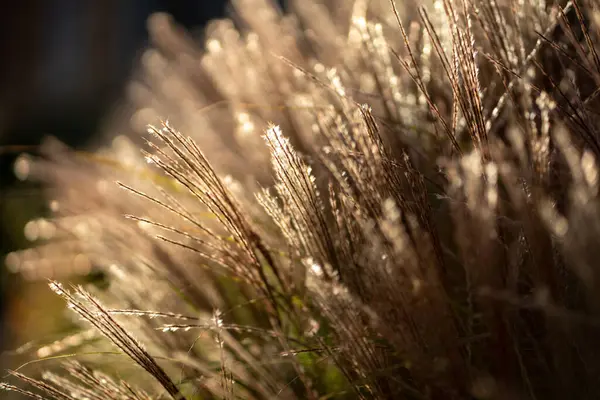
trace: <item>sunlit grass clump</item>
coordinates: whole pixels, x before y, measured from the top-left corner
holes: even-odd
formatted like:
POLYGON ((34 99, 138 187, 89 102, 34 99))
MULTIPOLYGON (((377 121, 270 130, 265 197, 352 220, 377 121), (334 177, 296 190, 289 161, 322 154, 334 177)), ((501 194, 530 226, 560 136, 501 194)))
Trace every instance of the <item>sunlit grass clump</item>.
POLYGON ((40 399, 279 399, 600 399, 600 223, 598 191, 600 60, 600 9, 596 1, 484 0, 390 1, 295 0, 285 16, 267 0, 237 0, 232 19, 213 22, 206 30, 203 49, 165 15, 154 15, 148 23, 154 44, 141 58, 141 71, 129 86, 131 116, 111 144, 93 154, 80 154, 49 141, 39 158, 23 158, 16 164, 19 177, 43 182, 53 216, 26 228, 37 247, 9 255, 10 267, 31 277, 39 264, 58 271, 101 272, 106 284, 71 287, 51 280, 50 287, 80 319, 80 332, 32 350, 31 359, 45 359, 13 374, 17 381, 1 387, 40 399))

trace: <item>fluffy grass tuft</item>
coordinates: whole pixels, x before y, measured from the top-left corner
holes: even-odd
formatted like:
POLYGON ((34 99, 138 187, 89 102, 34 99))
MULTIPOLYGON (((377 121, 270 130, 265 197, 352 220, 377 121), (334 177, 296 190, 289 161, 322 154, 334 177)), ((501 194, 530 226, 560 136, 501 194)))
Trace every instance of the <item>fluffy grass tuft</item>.
POLYGON ((268 0, 236 0, 232 19, 216 21, 206 29, 203 49, 165 15, 154 15, 148 23, 154 42, 141 59, 141 70, 128 91, 132 112, 123 136, 115 137, 110 145, 86 156, 49 142, 42 157, 20 159, 20 175, 45 183, 53 217, 28 227, 44 240, 37 247, 9 256, 13 269, 52 264, 55 271, 78 265, 102 272, 108 284, 68 290, 52 280, 50 286, 81 319, 81 332, 32 350, 39 358, 75 354, 35 379, 16 371, 11 375, 33 391, 5 383, 0 388, 40 399, 288 399, 598 399, 600 395, 600 272, 597 267, 600 245, 599 173, 600 11, 597 1, 484 0, 376 1, 296 0, 285 15, 268 0), (98 352, 90 361, 75 361, 77 354, 98 352))

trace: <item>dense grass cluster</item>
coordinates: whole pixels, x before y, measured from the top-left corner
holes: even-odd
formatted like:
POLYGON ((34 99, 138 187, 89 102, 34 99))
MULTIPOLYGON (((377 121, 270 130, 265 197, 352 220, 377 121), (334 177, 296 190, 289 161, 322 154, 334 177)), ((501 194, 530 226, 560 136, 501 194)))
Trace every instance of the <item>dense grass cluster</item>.
POLYGON ((128 91, 133 110, 123 134, 95 154, 83 155, 49 142, 41 158, 22 158, 17 164, 18 175, 45 183, 53 218, 31 222, 30 237, 45 239, 34 248, 8 256, 12 268, 26 274, 42 265, 57 271, 73 263, 105 273, 107 285, 68 288, 52 280, 50 286, 81 319, 82 331, 34 350, 37 358, 59 358, 39 378, 13 373, 24 385, 3 383, 2 388, 40 399, 260 399, 600 399, 600 226, 597 161, 600 156, 600 4, 595 0, 556 2, 540 0, 336 0, 295 0, 286 16, 267 0, 236 0, 232 19, 213 22, 207 29, 203 51, 164 14, 148 21, 154 44, 141 58, 142 70, 128 91))

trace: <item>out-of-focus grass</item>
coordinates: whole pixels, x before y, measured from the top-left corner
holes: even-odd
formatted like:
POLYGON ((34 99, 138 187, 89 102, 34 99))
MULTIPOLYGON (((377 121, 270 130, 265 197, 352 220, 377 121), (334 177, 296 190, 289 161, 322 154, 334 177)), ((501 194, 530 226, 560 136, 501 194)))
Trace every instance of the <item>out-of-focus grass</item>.
MULTIPOLYGON (((28 343, 40 343, 49 342, 72 330, 75 326, 63 311, 64 303, 52 293, 47 290, 47 286, 44 280, 28 281, 22 274, 14 274, 8 270, 5 261, 6 256, 12 251, 29 248, 31 244, 24 235, 24 227, 28 221, 45 213, 45 203, 40 189, 29 183, 18 183, 2 190, 0 197, 0 214, 3 243, 1 247, 2 273, 3 277, 4 319, 2 323, 4 331, 4 340, 1 346, 0 366, 4 369, 9 366, 13 368, 29 358, 14 352, 28 343)), ((52 276, 52 271, 38 271, 49 274, 48 279, 52 276)))

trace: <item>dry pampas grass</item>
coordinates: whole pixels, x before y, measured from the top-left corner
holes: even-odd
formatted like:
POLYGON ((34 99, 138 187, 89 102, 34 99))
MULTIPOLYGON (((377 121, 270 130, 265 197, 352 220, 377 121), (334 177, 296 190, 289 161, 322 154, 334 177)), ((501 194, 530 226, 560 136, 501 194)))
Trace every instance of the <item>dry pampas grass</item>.
POLYGON ((81 319, 81 331, 35 350, 31 356, 47 360, 40 378, 13 372, 16 381, 1 387, 40 399, 298 399, 600 399, 600 271, 597 266, 600 244, 598 187, 600 62, 600 4, 594 0, 559 1, 521 0, 371 0, 296 0, 285 15, 268 0, 236 0, 232 19, 212 22, 201 47, 165 15, 154 15, 148 23, 154 44, 141 58, 141 71, 128 90, 132 112, 129 125, 109 145, 92 154, 81 154, 49 141, 40 157, 23 156, 16 164, 19 176, 44 183, 53 215, 29 224, 29 236, 40 244, 6 258, 12 268, 34 277, 37 265, 51 266, 54 272, 99 270, 106 275, 107 286, 66 287, 52 280, 50 286, 81 319))

